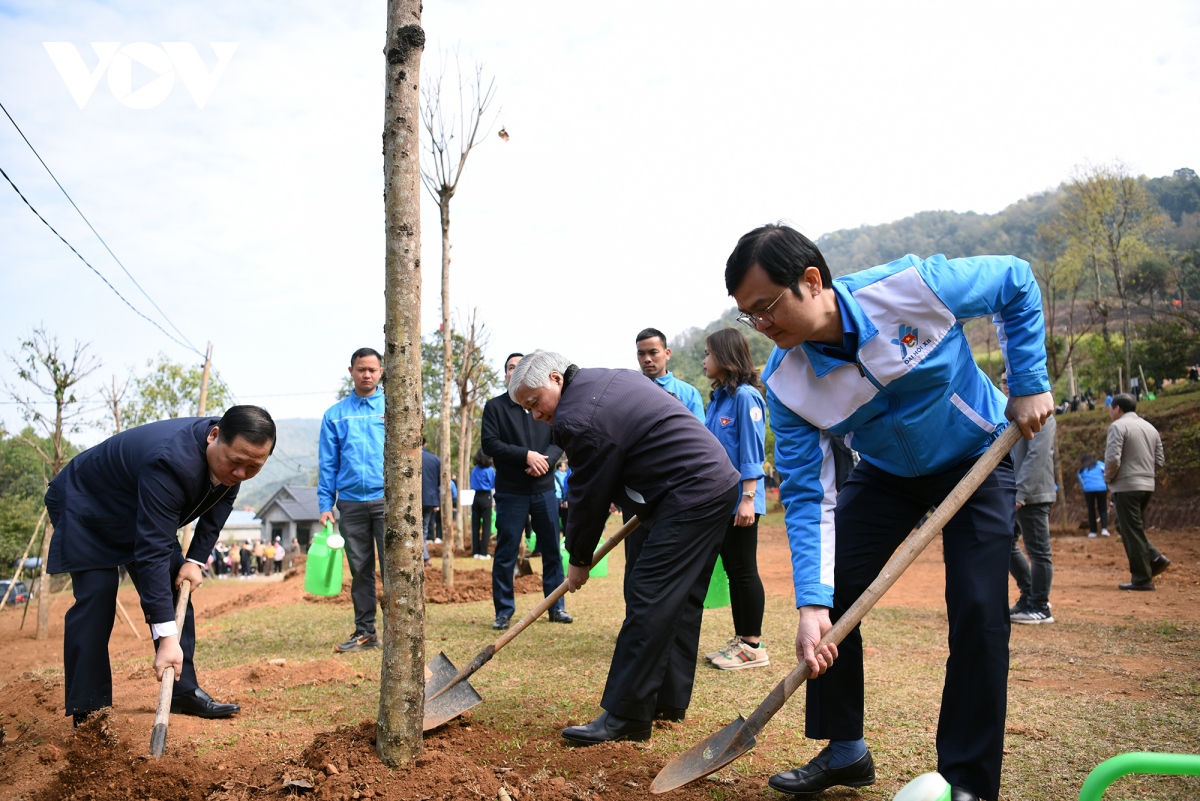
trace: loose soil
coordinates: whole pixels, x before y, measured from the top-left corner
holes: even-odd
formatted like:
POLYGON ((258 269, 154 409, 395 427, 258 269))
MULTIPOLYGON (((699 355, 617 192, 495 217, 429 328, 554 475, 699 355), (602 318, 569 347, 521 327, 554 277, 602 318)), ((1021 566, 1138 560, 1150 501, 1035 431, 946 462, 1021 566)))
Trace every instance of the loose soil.
MULTIPOLYGON (((61 632, 70 597, 59 595, 51 611, 51 639, 35 641, 32 619, 19 631, 20 615, 7 610, 0 618, 0 726, 0 798, 45 801, 52 799, 239 799, 303 796, 321 799, 496 799, 502 786, 512 799, 650 798, 649 784, 665 760, 638 744, 620 743, 581 749, 566 748, 558 733, 569 722, 532 709, 521 733, 525 744, 498 761, 486 748, 503 736, 465 715, 426 736, 424 754, 404 770, 388 771, 375 755, 373 722, 320 731, 291 721, 272 729, 237 728, 237 749, 206 749, 197 744, 228 738, 230 723, 173 715, 168 756, 156 761, 145 758, 157 685, 147 663, 114 674, 114 709, 74 731, 62 709, 61 632)), ((1174 563, 1158 580, 1157 593, 1122 593, 1115 586, 1129 577, 1119 538, 1089 540, 1076 536, 1054 536, 1055 583, 1052 599, 1056 616, 1200 622, 1200 529, 1148 532, 1151 538, 1174 563)), ((332 658, 295 664, 257 664, 205 671, 205 685, 217 698, 235 700, 248 709, 285 712, 284 702, 261 689, 379 681, 332 658)), ((202 626, 233 610, 302 603, 302 581, 295 575, 271 580, 209 581, 193 599, 202 626)), ((1169 655, 1144 652, 1122 669, 1124 675, 1079 667, 1068 680, 1061 671, 1040 671, 1033 657, 1015 679, 1055 689, 1070 680, 1072 690, 1129 696, 1129 676, 1179 669, 1169 655)), ((881 606, 944 608, 941 544, 936 540, 881 602, 881 606)), ((782 527, 760 528, 760 568, 768 594, 792 596, 790 560, 782 527)), ((763 797, 765 781, 732 773, 719 782, 695 782, 672 795, 685 801, 723 797, 763 797)), ((440 565, 425 572, 431 603, 439 592, 456 601, 490 597, 490 569, 458 569, 453 593, 440 589, 440 565)), ((120 620, 110 640, 114 665, 146 653, 150 646, 120 620)), ((126 608, 139 617, 136 593, 128 586, 119 593, 126 608)), ((518 591, 540 591, 540 575, 521 578, 518 591)), ((1045 627, 1013 627, 1015 640, 1045 627)), ((335 601, 348 603, 348 576, 335 601)))

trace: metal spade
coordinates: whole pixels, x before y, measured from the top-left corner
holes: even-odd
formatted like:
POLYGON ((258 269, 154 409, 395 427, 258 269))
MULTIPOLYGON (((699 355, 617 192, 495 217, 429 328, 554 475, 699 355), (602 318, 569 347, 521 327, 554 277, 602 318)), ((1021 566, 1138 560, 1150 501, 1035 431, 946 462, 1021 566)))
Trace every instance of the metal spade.
MULTIPOLYGON (((464 669, 458 670, 442 652, 426 666, 425 711, 422 731, 428 731, 449 721, 481 702, 482 698, 466 680, 485 664, 500 650, 544 613, 567 592, 567 582, 564 582, 493 643, 488 645, 464 669)), ((635 516, 610 538, 603 543, 593 556, 592 564, 593 568, 618 544, 641 523, 635 516)))

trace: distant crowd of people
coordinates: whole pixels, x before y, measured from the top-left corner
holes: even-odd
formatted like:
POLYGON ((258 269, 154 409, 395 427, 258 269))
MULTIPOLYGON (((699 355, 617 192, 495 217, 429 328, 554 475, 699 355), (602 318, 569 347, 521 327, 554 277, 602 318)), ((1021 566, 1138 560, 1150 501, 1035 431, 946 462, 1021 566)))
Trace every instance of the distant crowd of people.
POLYGON ((205 569, 208 574, 219 579, 234 577, 243 578, 281 574, 292 567, 299 550, 299 544, 293 539, 290 549, 284 546, 280 537, 276 537, 273 542, 246 540, 240 543, 216 543, 210 554, 205 569))

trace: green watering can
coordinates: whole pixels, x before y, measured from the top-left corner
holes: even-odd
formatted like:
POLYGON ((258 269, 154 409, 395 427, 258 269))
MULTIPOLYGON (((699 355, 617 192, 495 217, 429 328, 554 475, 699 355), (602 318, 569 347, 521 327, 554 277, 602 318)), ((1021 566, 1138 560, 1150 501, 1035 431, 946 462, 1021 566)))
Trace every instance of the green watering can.
MULTIPOLYGON (((589 578, 598 578, 607 577, 608 573, 608 555, 606 552, 601 560, 589 571, 589 578)), ((560 550, 562 561, 564 576, 569 570, 569 554, 565 547, 565 543, 560 540, 560 550)), ((605 542, 605 538, 602 537, 599 542, 597 548, 605 542)))
MULTIPOLYGON (((1200 755, 1139 752, 1132 752, 1118 755, 1105 761, 1092 770, 1083 784, 1079 796, 1079 801, 1102 801, 1105 792, 1112 783, 1123 776, 1135 774, 1180 775, 1200 775, 1200 755)), ((895 797, 893 801, 950 801, 951 787, 939 773, 926 773, 909 782, 895 797)))
POLYGON ((335 596, 340 594, 342 587, 344 537, 334 533, 332 523, 327 523, 323 530, 315 535, 308 552, 305 568, 305 591, 316 596, 335 596))
POLYGON ((722 558, 718 556, 715 565, 706 597, 703 604, 703 608, 708 609, 720 608, 732 605, 731 601, 728 576, 724 568, 722 558))

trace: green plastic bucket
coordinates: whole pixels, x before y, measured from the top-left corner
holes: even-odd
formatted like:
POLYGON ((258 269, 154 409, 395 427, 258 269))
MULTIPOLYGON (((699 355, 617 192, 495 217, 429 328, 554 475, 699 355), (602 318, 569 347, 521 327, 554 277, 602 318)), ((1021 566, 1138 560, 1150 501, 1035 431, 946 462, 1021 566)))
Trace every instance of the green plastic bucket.
POLYGON ((728 576, 723 566, 722 558, 718 556, 713 572, 708 591, 703 604, 704 609, 722 608, 731 605, 728 576))
MULTIPOLYGON (((608 554, 606 554, 599 563, 594 566, 589 573, 589 578, 596 578, 607 577, 608 573, 608 554)), ((569 554, 566 549, 564 544, 560 540, 560 549, 564 575, 569 571, 569 554)), ((604 543, 605 539, 602 537, 597 546, 597 549, 604 543)))
POLYGON ((330 523, 315 535, 307 555, 304 584, 306 592, 318 596, 335 596, 340 594, 342 587, 343 555, 344 541, 341 536, 333 533, 333 527, 330 523))

